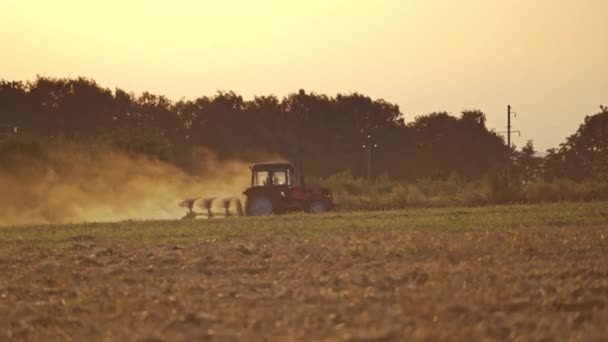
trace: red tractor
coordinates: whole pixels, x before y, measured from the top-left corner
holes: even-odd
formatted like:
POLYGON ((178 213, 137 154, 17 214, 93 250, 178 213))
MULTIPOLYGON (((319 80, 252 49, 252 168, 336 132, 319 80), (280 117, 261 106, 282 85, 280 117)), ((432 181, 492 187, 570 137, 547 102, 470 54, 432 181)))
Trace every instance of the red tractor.
POLYGON ((303 211, 311 213, 322 213, 334 209, 333 195, 331 191, 327 189, 313 186, 305 186, 300 176, 300 184, 296 185, 294 168, 293 164, 286 162, 267 162, 253 164, 251 167, 252 172, 251 185, 243 194, 247 197, 245 208, 245 214, 252 216, 278 214, 295 211, 303 211))
POLYGON ((206 213, 198 213, 193 211, 194 203, 201 198, 192 198, 182 201, 180 205, 188 209, 188 214, 183 218, 194 218, 205 214, 209 218, 218 215, 232 216, 230 209, 233 202, 238 215, 258 216, 274 214, 280 214, 297 211, 302 211, 315 214, 333 210, 335 206, 332 192, 328 189, 315 186, 305 186, 300 172, 299 182, 296 181, 295 168, 293 164, 288 162, 264 162, 253 164, 250 168, 252 172, 251 179, 251 186, 242 193, 246 196, 245 207, 244 211, 239 198, 233 197, 222 199, 224 212, 220 214, 212 212, 212 204, 215 198, 202 199, 202 207, 206 208, 206 213))

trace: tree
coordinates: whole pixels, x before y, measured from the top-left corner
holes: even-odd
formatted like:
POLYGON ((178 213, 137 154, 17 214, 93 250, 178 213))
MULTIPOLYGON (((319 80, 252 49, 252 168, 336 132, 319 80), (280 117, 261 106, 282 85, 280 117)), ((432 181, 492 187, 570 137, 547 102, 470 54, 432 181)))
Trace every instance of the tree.
POLYGON ((0 81, 0 123, 18 125, 43 140, 59 136, 86 142, 104 142, 120 149, 166 159, 184 168, 193 166, 193 150, 203 147, 214 151, 221 158, 239 158, 249 160, 284 158, 303 162, 308 176, 322 177, 349 169, 356 178, 365 175, 367 158, 362 146, 370 134, 379 146, 373 156, 375 174, 385 173, 396 179, 445 178, 453 174, 469 179, 479 179, 507 154, 503 140, 485 127, 485 114, 478 110, 466 110, 458 118, 442 111, 418 117, 411 123, 405 124, 403 115, 397 105, 381 99, 374 99, 360 93, 340 94, 332 96, 301 90, 281 98, 270 95, 247 100, 232 91, 222 92, 189 100, 172 101, 163 96, 147 92, 137 95, 119 89, 111 90, 100 86, 93 80, 85 78, 61 78, 39 77, 31 83, 0 81))
POLYGON ((561 174, 565 177, 578 181, 586 179, 599 178, 605 179, 608 168, 608 108, 600 105, 600 112, 594 115, 585 117, 583 124, 581 124, 576 133, 568 137, 564 143, 560 144, 559 151, 547 156, 550 160, 546 163, 552 170, 546 170, 544 174, 552 174, 556 173, 555 167, 557 166, 556 160, 561 160, 561 174))
POLYGON ((543 166, 542 170, 543 178, 547 181, 552 181, 556 179, 563 178, 565 177, 564 166, 565 161, 563 156, 558 149, 552 148, 547 150, 547 153, 544 159, 542 164, 543 166))
POLYGON ((477 179, 484 176, 492 167, 503 160, 507 154, 506 146, 500 137, 495 133, 487 130, 485 126, 485 114, 477 110, 463 111, 460 118, 450 115, 446 112, 436 112, 423 116, 417 117, 415 121, 408 126, 412 131, 411 142, 416 148, 411 158, 411 168, 415 170, 412 178, 445 178, 454 173, 468 179, 477 179))
POLYGON ((515 153, 515 171, 516 176, 521 182, 525 184, 530 183, 536 180, 540 176, 543 158, 537 156, 533 144, 533 140, 528 140, 525 146, 520 151, 515 153))

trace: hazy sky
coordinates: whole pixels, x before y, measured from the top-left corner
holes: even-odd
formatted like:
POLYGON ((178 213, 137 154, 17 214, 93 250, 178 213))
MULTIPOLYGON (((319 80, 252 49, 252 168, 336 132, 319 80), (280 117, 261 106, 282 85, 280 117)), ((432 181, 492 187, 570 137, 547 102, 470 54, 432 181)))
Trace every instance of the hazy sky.
POLYGON ((455 114, 464 109, 477 108, 487 112, 489 127, 504 131, 507 104, 511 104, 519 115, 512 124, 523 133, 514 142, 521 147, 527 139, 533 139, 540 150, 555 146, 575 131, 586 115, 598 112, 600 103, 608 105, 608 0, 368 0, 312 0, 136 1, 118 0, 90 1, 74 0, 35 1, 0 0, 0 79, 31 80, 38 74, 53 76, 84 76, 94 78, 103 86, 137 92, 148 90, 175 99, 211 95, 218 90, 232 90, 247 97, 272 93, 281 96, 301 88, 331 95, 356 91, 399 104, 408 122, 418 115, 443 109, 455 114))

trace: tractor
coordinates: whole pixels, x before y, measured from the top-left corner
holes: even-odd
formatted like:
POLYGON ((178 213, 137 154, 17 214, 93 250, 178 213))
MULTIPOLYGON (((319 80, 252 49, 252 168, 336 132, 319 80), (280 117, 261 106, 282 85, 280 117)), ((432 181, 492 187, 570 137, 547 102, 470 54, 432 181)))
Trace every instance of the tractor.
POLYGON ((189 198, 181 202, 180 206, 187 208, 188 212, 184 218, 195 218, 199 216, 205 216, 209 218, 220 215, 225 216, 235 215, 229 209, 235 206, 237 215, 259 216, 300 211, 316 214, 333 210, 335 206, 333 195, 330 190, 315 186, 305 186, 302 171, 297 178, 293 164, 289 162, 262 162, 251 165, 251 186, 242 193, 246 196, 244 210, 239 197, 230 197, 222 199, 224 213, 214 213, 211 208, 215 198, 202 198, 201 206, 207 209, 205 213, 194 212, 194 205, 200 198, 189 198))

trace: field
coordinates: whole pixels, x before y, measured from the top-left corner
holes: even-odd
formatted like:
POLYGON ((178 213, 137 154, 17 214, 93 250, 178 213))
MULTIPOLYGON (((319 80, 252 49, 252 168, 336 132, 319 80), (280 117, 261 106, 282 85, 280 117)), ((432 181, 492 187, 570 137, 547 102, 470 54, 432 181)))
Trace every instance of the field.
POLYGON ((262 218, 236 218, 192 221, 166 221, 103 223, 49 226, 0 227, 0 340, 106 340, 110 341, 219 340, 310 340, 383 341, 408 339, 421 340, 519 339, 528 340, 599 340, 608 336, 608 203, 599 202, 466 208, 420 209, 332 214, 313 216, 303 214, 262 218))

